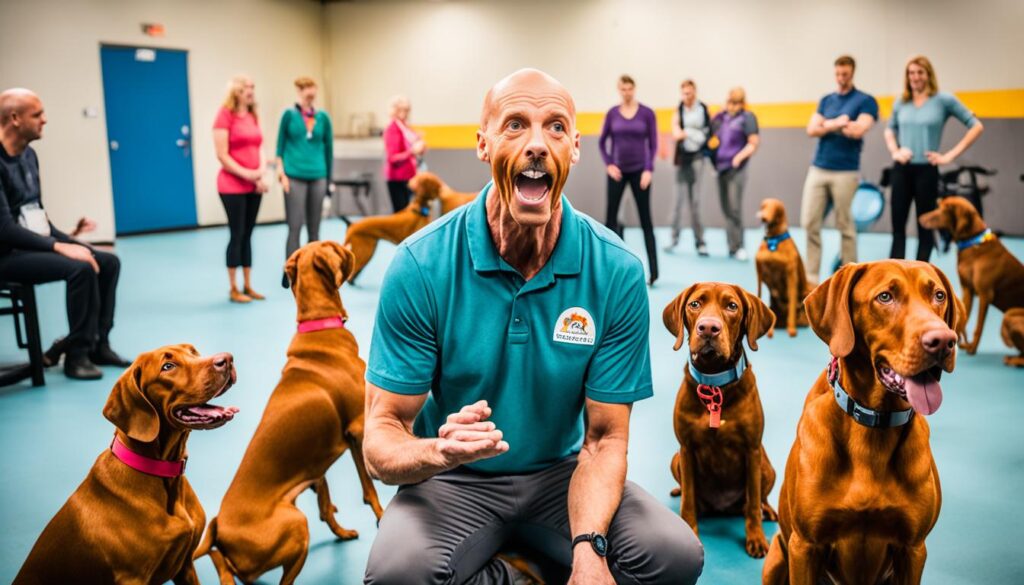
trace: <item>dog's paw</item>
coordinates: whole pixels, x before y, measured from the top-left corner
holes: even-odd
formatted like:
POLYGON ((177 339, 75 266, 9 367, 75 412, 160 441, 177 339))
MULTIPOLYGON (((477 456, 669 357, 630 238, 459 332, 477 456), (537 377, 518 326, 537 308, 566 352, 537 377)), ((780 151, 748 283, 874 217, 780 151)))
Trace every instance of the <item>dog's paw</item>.
POLYGON ((360 536, 357 530, 342 529, 340 526, 336 528, 332 527, 332 531, 338 539, 344 541, 356 539, 360 536))
POLYGON ((794 327, 790 328, 787 328, 787 332, 790 338, 791 337, 795 337, 797 334, 797 329, 794 327))
POLYGON ((778 515, 776 511, 765 501, 762 505, 762 514, 763 520, 774 522, 778 522, 778 515))
POLYGON ((763 531, 757 531, 746 538, 745 548, 748 555, 754 558, 762 558, 767 554, 768 548, 768 543, 763 531))
POLYGON ((670 492, 670 496, 673 497, 679 497, 681 494, 681 489, 677 487, 673 488, 670 492))
POLYGON ((769 329, 766 335, 768 339, 772 339, 774 336, 774 334, 773 329, 769 329))

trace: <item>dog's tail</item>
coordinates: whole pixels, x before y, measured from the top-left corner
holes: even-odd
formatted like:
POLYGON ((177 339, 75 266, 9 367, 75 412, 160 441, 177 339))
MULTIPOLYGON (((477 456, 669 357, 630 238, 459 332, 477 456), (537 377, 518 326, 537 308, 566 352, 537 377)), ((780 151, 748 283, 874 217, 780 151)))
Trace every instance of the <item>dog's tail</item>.
POLYGON ((193 555, 193 560, 197 559, 210 553, 210 551, 216 538, 217 524, 217 519, 215 516, 210 522, 203 538, 193 555))

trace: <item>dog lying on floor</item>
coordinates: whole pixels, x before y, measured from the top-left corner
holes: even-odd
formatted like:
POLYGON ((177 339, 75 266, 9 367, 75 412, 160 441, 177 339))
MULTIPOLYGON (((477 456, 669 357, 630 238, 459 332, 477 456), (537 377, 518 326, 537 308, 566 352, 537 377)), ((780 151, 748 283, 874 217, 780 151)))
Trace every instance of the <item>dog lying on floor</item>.
POLYGON ((114 583, 156 583, 199 584, 191 556, 205 527, 205 513, 184 474, 187 455, 186 444, 190 431, 218 428, 232 419, 238 408, 214 406, 207 403, 225 392, 237 381, 232 356, 224 352, 203 359, 192 345, 171 345, 140 355, 115 384, 102 413, 117 427, 110 447, 100 454, 87 476, 41 534, 13 583, 21 584, 114 583))
POLYGON ((752 350, 758 350, 757 340, 771 330, 776 318, 762 301, 736 285, 720 283, 697 283, 685 290, 664 309, 663 318, 666 327, 676 338, 674 350, 681 348, 685 335, 689 337, 689 358, 674 410, 674 427, 680 446, 671 463, 671 471, 679 486, 671 495, 682 495, 679 514, 697 532, 697 515, 712 514, 744 515, 747 553, 754 558, 764 557, 769 547, 762 525, 762 518, 774 521, 778 517, 766 500, 777 477, 762 445, 764 417, 754 374, 748 365, 742 345, 744 337, 752 350))
POLYGON ((993 305, 1004 313, 1013 308, 1024 307, 1024 264, 1014 257, 991 231, 968 200, 957 196, 940 199, 938 208, 921 216, 919 220, 921 225, 929 229, 944 229, 950 232, 958 248, 958 273, 963 291, 963 302, 968 318, 971 314, 974 297, 978 296, 979 306, 977 320, 973 336, 968 343, 965 319, 961 347, 971 356, 977 351, 989 305, 993 305))
POLYGON ((359 356, 355 337, 343 326, 347 316, 338 292, 355 263, 351 252, 335 242, 323 241, 308 244, 291 255, 285 267, 298 308, 298 331, 292 340, 280 382, 274 390, 237 471, 195 557, 209 554, 223 583, 233 583, 236 576, 248 583, 280 565, 285 568, 281 583, 292 583, 301 570, 308 552, 309 536, 307 518, 294 504, 296 497, 308 487, 317 494, 320 517, 342 541, 358 537, 357 531, 344 529, 333 517, 337 509, 331 502, 325 473, 345 451, 350 449, 366 502, 379 520, 383 512, 375 488, 365 468, 362 453, 365 363, 359 356))
POLYGON ((466 193, 454 191, 435 174, 425 171, 421 171, 409 181, 409 189, 415 194, 439 199, 441 203, 441 216, 447 213, 476 199, 477 193, 466 193))
POLYGON ((397 245, 430 222, 431 205, 438 195, 436 191, 421 189, 414 193, 412 200, 406 208, 393 214, 368 217, 353 223, 348 227, 345 237, 345 243, 355 255, 355 264, 348 276, 349 282, 353 282, 372 258, 379 241, 384 240, 397 245))
MULTIPOLYGON (((766 284, 770 295, 770 307, 776 318, 775 323, 777 327, 785 326, 790 337, 796 336, 798 327, 808 326, 802 300, 810 293, 811 288, 808 284, 802 260, 798 250, 789 233, 785 206, 780 200, 768 198, 762 201, 758 217, 765 227, 765 237, 755 256, 755 263, 758 283, 756 295, 761 296, 762 283, 766 284)), ((773 330, 768 331, 769 338, 773 337, 773 330)))
POLYGON ((941 504, 939 478, 929 445, 929 427, 923 416, 937 411, 943 398, 939 381, 942 371, 952 372, 955 367, 957 330, 966 316, 946 276, 928 262, 888 261, 848 264, 815 289, 804 302, 812 329, 829 347, 833 357, 808 394, 786 466, 779 502, 780 531, 774 538, 763 568, 764 585, 836 583, 920 584, 926 556, 925 539, 937 521, 941 504))
POLYGON ((1016 356, 1004 356, 1004 363, 1009 366, 1018 367, 1024 367, 1024 308, 1014 308, 1005 313, 1001 329, 1001 335, 1003 340, 1007 347, 1018 349, 1019 354, 1016 356))

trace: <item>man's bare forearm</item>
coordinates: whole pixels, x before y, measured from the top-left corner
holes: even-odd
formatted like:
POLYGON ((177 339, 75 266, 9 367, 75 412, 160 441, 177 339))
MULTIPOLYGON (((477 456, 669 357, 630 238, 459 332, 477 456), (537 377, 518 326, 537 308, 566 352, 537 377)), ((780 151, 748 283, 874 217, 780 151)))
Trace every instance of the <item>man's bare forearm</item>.
POLYGON ((571 479, 569 490, 569 517, 572 536, 594 532, 605 534, 620 504, 627 472, 627 439, 623 437, 607 437, 595 442, 591 445, 585 445, 578 458, 578 465, 571 479))
POLYGON ((426 439, 416 437, 404 426, 396 422, 382 421, 367 426, 365 433, 364 452, 367 468, 371 475, 390 485, 401 485, 418 483, 449 469, 450 465, 437 449, 437 439, 426 439))

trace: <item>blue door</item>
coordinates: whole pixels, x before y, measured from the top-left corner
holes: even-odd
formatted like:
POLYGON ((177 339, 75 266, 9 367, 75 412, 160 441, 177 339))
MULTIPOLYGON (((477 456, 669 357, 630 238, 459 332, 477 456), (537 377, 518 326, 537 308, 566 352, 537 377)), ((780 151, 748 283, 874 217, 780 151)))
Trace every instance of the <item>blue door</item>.
POLYGON ((116 230, 119 234, 196 226, 197 222, 191 146, 192 138, 187 69, 187 52, 175 50, 101 46, 101 57, 108 144, 111 168, 116 230))

